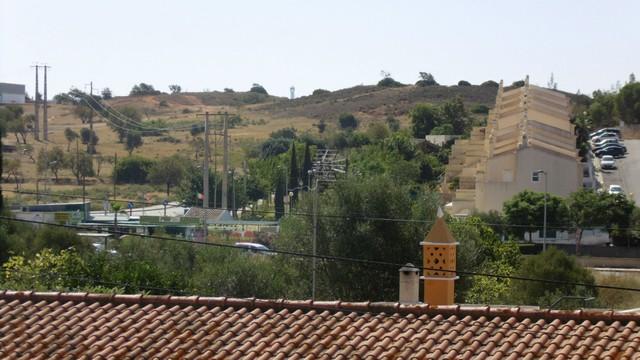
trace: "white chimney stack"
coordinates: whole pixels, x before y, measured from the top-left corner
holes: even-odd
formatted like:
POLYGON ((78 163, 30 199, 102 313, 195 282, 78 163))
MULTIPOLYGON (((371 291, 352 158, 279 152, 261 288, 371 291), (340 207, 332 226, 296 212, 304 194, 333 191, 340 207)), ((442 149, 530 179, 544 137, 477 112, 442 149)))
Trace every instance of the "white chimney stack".
POLYGON ((419 303, 419 269, 412 264, 407 262, 403 267, 399 269, 399 302, 406 304, 414 304, 419 303))

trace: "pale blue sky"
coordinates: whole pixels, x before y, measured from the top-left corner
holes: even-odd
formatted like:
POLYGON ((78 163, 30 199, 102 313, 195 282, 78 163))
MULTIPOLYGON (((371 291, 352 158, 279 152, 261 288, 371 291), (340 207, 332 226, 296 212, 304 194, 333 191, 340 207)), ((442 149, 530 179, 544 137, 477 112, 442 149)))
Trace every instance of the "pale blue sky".
POLYGON ((640 74, 640 1, 601 1, 352 1, 142 1, 0 0, 0 81, 26 83, 28 92, 33 94, 33 70, 29 67, 35 62, 46 62, 53 66, 49 76, 51 96, 73 86, 82 87, 92 79, 98 88, 110 87, 116 95, 126 95, 134 83, 146 82, 165 92, 173 82, 190 91, 233 89, 246 90, 255 82, 261 83, 271 94, 288 96, 290 85, 296 86, 296 95, 305 95, 317 88, 336 89, 377 82, 383 69, 400 82, 415 83, 420 71, 431 72, 441 84, 453 84, 462 79, 477 83, 490 79, 511 82, 530 74, 532 83, 545 84, 553 71, 560 89, 588 93, 599 88, 609 89, 617 80, 625 81, 631 71, 640 74))

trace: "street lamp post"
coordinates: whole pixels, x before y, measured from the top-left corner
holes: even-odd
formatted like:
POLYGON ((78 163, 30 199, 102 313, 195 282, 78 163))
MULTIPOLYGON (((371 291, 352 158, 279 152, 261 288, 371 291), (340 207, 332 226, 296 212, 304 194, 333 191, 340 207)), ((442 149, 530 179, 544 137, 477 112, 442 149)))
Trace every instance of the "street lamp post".
POLYGON ((543 170, 537 170, 536 173, 539 177, 540 174, 544 175, 544 203, 543 224, 543 251, 546 251, 546 247, 547 227, 547 191, 548 193, 547 185, 547 181, 548 177, 546 172, 543 170))

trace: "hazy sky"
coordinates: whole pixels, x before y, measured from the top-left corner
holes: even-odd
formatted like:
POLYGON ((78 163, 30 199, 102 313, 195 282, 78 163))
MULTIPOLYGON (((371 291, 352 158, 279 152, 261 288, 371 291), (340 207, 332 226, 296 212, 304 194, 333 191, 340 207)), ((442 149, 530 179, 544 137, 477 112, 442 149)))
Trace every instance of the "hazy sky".
POLYGON ((631 72, 640 73, 640 1, 491 1, 469 0, 447 1, 218 1, 140 1, 0 0, 0 82, 26 83, 28 93, 33 94, 34 71, 29 67, 36 62, 46 62, 53 67, 49 74, 50 96, 74 86, 82 88, 92 80, 98 88, 109 87, 117 95, 126 95, 134 83, 147 82, 166 92, 169 84, 178 84, 188 91, 233 89, 246 90, 255 82, 260 83, 272 94, 288 96, 290 86, 295 85, 297 96, 306 95, 318 87, 333 90, 360 84, 372 84, 380 80, 380 70, 390 72, 397 81, 414 84, 420 71, 431 72, 441 84, 453 84, 462 79, 475 83, 503 79, 509 83, 530 74, 532 83, 545 84, 553 71, 560 89, 588 93, 597 88, 609 89, 617 80, 625 81, 631 72))

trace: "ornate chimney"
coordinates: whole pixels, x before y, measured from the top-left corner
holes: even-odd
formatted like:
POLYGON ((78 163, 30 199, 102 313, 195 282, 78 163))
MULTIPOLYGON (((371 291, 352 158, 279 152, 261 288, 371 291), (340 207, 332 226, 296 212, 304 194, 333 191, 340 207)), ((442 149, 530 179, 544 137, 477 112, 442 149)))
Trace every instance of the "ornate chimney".
POLYGON ((438 216, 433 226, 423 242, 419 243, 423 246, 423 274, 425 303, 432 305, 452 305, 454 302, 454 281, 459 278, 455 273, 456 267, 456 249, 458 244, 453 237, 444 220, 442 210, 438 208, 438 216))

